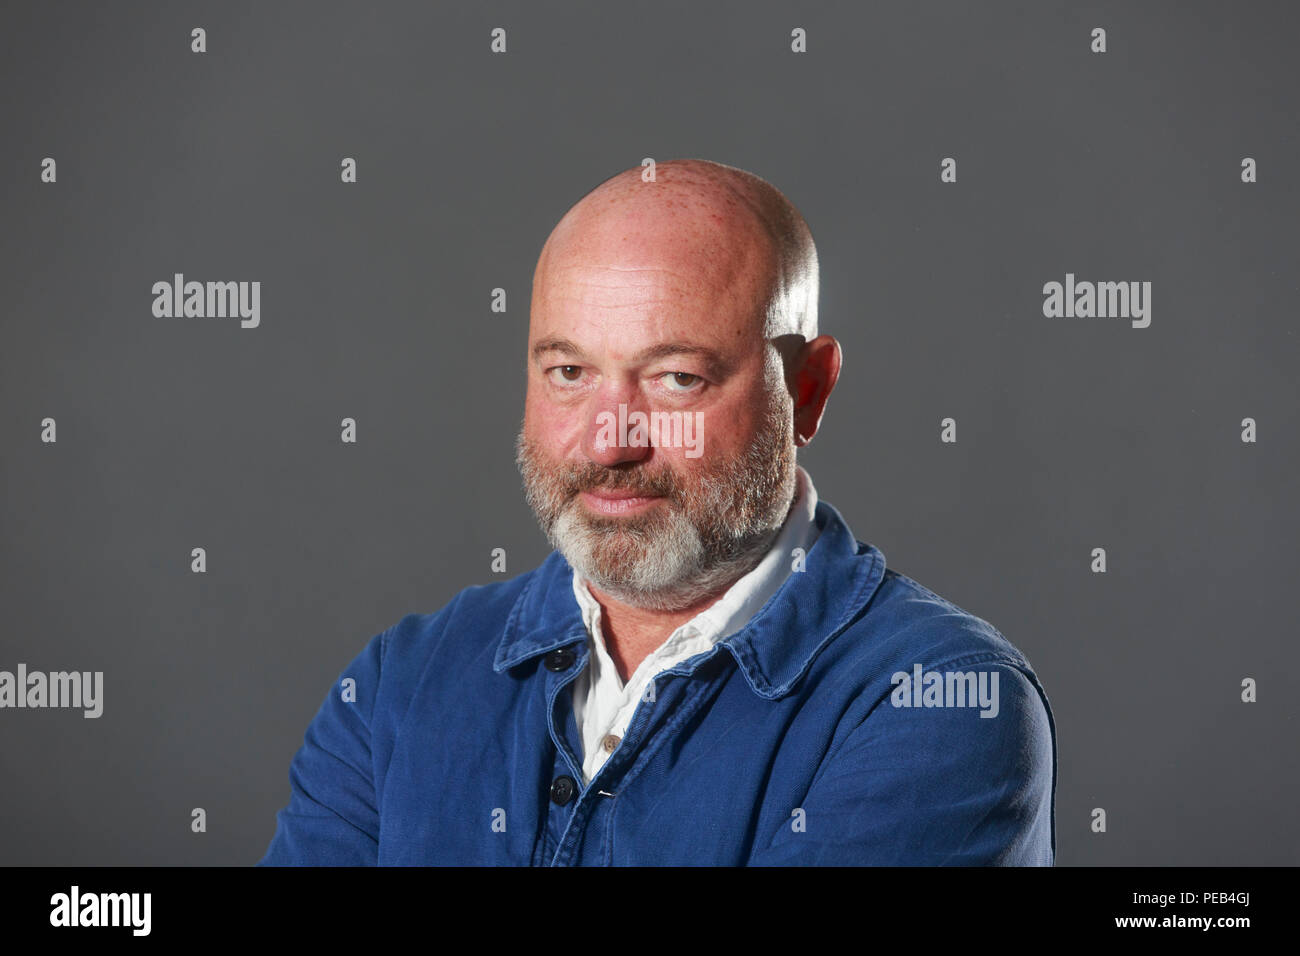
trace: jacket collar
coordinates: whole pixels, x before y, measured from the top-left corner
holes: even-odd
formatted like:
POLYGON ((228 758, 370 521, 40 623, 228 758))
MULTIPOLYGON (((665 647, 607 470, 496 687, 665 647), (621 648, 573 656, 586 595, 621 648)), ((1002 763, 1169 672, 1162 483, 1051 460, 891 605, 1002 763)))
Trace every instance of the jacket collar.
MULTIPOLYGON (((821 532, 805 560, 805 570, 791 573, 778 591, 740 631, 718 642, 713 650, 670 669, 669 673, 688 673, 723 646, 731 652, 751 689, 761 697, 774 700, 787 694, 808 669, 817 654, 855 618, 871 598, 885 575, 885 555, 872 545, 859 543, 838 511, 823 499, 817 503, 816 520, 821 532)), ((562 646, 589 638, 572 588, 572 568, 556 550, 533 572, 510 613, 493 664, 496 673, 562 646)))

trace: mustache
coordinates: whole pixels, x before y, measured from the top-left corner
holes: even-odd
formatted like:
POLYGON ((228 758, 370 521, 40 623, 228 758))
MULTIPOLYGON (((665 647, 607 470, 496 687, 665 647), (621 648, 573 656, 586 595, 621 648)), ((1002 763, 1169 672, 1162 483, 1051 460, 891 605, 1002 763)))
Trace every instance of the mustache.
POLYGON ((609 467, 592 462, 568 466, 554 476, 568 499, 583 491, 606 490, 626 491, 642 495, 665 497, 679 502, 683 487, 676 474, 667 469, 651 472, 641 465, 609 467))

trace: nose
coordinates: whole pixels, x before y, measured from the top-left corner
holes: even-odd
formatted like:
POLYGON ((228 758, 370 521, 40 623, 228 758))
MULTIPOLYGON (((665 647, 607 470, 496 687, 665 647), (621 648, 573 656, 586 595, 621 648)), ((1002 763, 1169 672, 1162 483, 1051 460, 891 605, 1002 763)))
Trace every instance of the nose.
POLYGON ((638 419, 648 420, 648 410, 641 408, 634 395, 621 388, 597 397, 593 401, 583 438, 582 447, 584 453, 591 461, 609 467, 623 463, 644 461, 651 453, 647 427, 635 425, 638 419))

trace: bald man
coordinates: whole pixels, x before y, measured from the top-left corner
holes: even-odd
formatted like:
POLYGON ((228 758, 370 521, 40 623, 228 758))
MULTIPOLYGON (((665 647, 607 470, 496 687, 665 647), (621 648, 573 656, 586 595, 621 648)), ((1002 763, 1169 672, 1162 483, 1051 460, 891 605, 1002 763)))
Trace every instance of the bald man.
POLYGON ((291 795, 262 864, 677 865, 1051 865, 1054 861, 1055 730, 1046 695, 1024 656, 993 627, 889 567, 879 549, 859 541, 795 458, 816 433, 842 364, 839 343, 817 331, 818 267, 813 239, 801 215, 776 188, 746 171, 699 159, 660 162, 651 178, 635 167, 605 181, 571 208, 548 237, 535 270, 528 342, 525 417, 515 447, 527 499, 555 550, 539 567, 511 580, 464 590, 437 614, 409 615, 370 641, 327 696, 290 768, 291 795))

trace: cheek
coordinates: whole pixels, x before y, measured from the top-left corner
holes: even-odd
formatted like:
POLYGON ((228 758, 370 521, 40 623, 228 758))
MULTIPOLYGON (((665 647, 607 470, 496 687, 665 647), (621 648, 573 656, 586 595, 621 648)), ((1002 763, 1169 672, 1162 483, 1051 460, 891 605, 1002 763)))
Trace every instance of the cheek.
POLYGON ((702 437, 703 457, 695 462, 712 458, 731 460, 744 451, 752 442, 763 423, 763 410, 760 397, 734 402, 725 407, 711 409, 704 415, 699 428, 702 437))
POLYGON ((543 383, 535 383, 530 381, 525 398, 525 421, 528 426, 540 432, 548 429, 555 418, 557 410, 553 403, 547 401, 545 394, 545 388, 543 383))
POLYGON ((578 409, 558 406, 530 390, 525 400, 524 433, 530 440, 543 444, 552 453, 566 451, 581 440, 582 418, 578 409))

